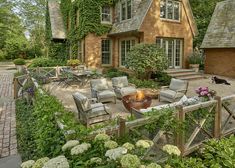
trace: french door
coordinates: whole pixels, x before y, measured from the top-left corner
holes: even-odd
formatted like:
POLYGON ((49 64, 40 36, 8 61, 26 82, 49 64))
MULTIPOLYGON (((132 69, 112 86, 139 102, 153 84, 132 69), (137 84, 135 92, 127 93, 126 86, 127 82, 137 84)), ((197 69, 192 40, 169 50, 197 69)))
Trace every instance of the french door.
POLYGON ((120 61, 120 66, 123 67, 125 66, 125 62, 127 57, 127 53, 130 51, 131 47, 135 45, 135 39, 127 39, 125 40, 121 40, 120 43, 120 51, 119 49, 120 53, 120 58, 119 63, 120 61))
POLYGON ((182 63, 183 47, 183 40, 181 39, 163 38, 157 38, 156 43, 157 41, 157 45, 164 49, 165 53, 168 58, 168 64, 169 68, 180 68, 182 67, 182 63))

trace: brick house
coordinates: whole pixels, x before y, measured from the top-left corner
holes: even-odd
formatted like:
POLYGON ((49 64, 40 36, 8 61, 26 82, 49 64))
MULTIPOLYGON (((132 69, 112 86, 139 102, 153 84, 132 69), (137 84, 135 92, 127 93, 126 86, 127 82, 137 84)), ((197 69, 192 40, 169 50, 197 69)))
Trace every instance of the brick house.
POLYGON ((92 33, 90 33, 78 43, 80 49, 78 52, 79 58, 89 67, 103 68, 110 67, 125 68, 125 61, 127 54, 131 47, 138 43, 155 43, 164 48, 169 60, 169 68, 187 68, 187 58, 191 53, 193 49, 193 39, 197 34, 197 28, 193 16, 190 5, 188 0, 120 0, 113 6, 103 6, 100 15, 102 24, 111 24, 111 29, 108 33, 101 36, 97 36, 92 33))
POLYGON ((227 0, 218 3, 213 14, 212 18, 205 36, 201 47, 205 52, 205 72, 209 74, 213 74, 231 77, 235 77, 235 14, 235 0, 227 0))

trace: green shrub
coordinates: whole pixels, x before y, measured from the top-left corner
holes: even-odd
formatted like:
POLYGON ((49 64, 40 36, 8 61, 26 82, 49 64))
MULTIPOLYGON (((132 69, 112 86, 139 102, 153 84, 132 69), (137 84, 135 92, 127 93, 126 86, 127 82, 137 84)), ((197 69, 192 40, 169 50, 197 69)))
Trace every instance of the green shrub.
POLYGON ((0 61, 5 60, 5 55, 6 55, 4 51, 0 50, 0 61))
POLYGON ((108 69, 106 73, 105 72, 105 76, 108 78, 111 78, 123 76, 129 76, 129 74, 125 72, 121 71, 117 70, 119 69, 113 68, 109 68, 111 69, 108 69))
POLYGON ((142 80, 135 78, 131 78, 130 77, 129 82, 133 84, 138 88, 154 88, 154 89, 158 88, 158 85, 155 81, 151 80, 142 80))
POLYGON ((71 60, 67 60, 67 65, 72 66, 78 66, 80 63, 81 62, 77 59, 69 59, 71 60))
POLYGON ((28 66, 31 67, 53 67, 59 65, 57 66, 61 66, 66 65, 66 61, 53 59, 49 58, 46 58, 43 57, 39 58, 33 59, 32 63, 28 66))
POLYGON ((170 85, 171 79, 173 77, 169 76, 166 72, 157 72, 153 74, 152 73, 152 78, 156 80, 159 84, 159 85, 164 86, 170 85))
POLYGON ((136 73, 137 77, 143 79, 149 79, 151 76, 152 72, 161 71, 165 70, 168 66, 168 63, 167 58, 163 50, 164 49, 159 48, 156 44, 136 44, 128 53, 126 63, 127 68, 131 69, 132 70, 136 73))
POLYGON ((25 65, 26 63, 24 59, 20 58, 16 59, 14 61, 15 66, 16 65, 25 65))
POLYGON ((204 60, 203 62, 203 56, 201 52, 197 49, 195 49, 192 54, 188 57, 188 60, 189 64, 203 64, 204 60))

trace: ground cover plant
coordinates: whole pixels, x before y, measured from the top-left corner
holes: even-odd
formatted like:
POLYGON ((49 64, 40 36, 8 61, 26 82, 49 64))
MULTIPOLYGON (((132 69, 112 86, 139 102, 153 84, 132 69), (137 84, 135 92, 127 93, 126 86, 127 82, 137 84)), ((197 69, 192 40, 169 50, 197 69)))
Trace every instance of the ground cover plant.
POLYGON ((30 68, 35 67, 54 67, 58 65, 59 66, 61 66, 66 65, 66 61, 57 59, 48 58, 44 57, 39 57, 41 58, 37 58, 33 59, 29 66, 30 68))

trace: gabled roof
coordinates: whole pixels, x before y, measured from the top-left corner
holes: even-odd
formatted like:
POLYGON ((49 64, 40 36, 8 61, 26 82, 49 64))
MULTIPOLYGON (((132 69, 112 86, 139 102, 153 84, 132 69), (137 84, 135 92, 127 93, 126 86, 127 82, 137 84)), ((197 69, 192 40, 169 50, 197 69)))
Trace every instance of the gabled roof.
MULTIPOLYGON (((144 20, 146 15, 150 8, 154 0, 134 0, 136 9, 134 9, 133 16, 131 19, 119 22, 114 23, 111 30, 109 34, 116 34, 133 31, 138 31, 140 28, 144 20)), ((194 36, 195 36, 198 34, 198 30, 195 22, 189 1, 190 0, 182 0, 182 5, 186 12, 187 18, 191 28, 191 30, 194 36)))
POLYGON ((201 48, 235 48, 235 0, 228 0, 221 2, 217 3, 216 7, 207 31, 202 44, 201 48))
POLYGON ((61 40, 66 39, 66 35, 64 26, 62 14, 60 9, 60 5, 58 1, 54 0, 48 0, 48 5, 50 20, 51 25, 52 37, 55 40, 61 40))
POLYGON ((111 30, 109 34, 116 34, 133 31, 138 31, 144 19, 146 14, 147 14, 148 10, 150 7, 153 1, 154 0, 137 0, 135 1, 135 5, 136 9, 132 12, 133 17, 132 18, 127 20, 121 21, 114 23, 111 30))

